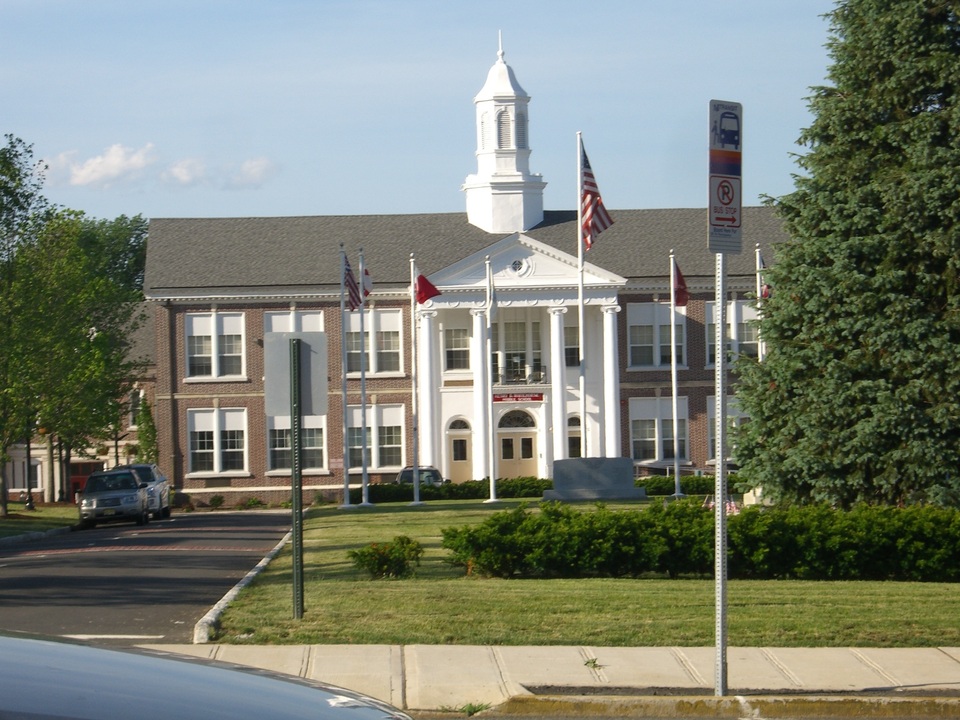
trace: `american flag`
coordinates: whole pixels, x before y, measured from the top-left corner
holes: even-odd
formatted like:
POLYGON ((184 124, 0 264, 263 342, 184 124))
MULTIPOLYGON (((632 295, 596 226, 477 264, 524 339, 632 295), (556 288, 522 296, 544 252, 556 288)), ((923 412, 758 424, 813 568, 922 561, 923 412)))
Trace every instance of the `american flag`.
POLYGON ((347 292, 346 304, 351 311, 356 310, 361 306, 361 297, 359 287, 351 266, 345 254, 343 258, 344 264, 344 282, 347 292))
POLYGON ((581 231, 585 249, 588 250, 593 246, 595 237, 614 223, 604 206, 592 169, 585 151, 581 144, 581 164, 582 168, 581 187, 581 231))

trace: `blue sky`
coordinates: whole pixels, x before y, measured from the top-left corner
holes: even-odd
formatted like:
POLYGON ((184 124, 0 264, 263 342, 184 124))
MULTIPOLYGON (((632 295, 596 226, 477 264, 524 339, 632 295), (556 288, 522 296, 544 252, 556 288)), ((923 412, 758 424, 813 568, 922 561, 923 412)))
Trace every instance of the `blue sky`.
POLYGON ((743 103, 743 194, 746 205, 791 191, 799 132, 811 122, 806 97, 826 78, 828 23, 821 16, 833 7, 833 0, 750 0, 663 2, 648 0, 485 0, 0 0, 0 129, 33 144, 35 156, 50 164, 44 192, 51 201, 95 216, 198 217, 463 212, 466 206, 460 184, 476 169, 473 101, 497 55, 498 32, 502 32, 505 59, 530 97, 531 170, 544 175, 546 209, 574 209, 576 197, 576 132, 580 130, 608 208, 706 207, 708 102, 713 98, 743 103))

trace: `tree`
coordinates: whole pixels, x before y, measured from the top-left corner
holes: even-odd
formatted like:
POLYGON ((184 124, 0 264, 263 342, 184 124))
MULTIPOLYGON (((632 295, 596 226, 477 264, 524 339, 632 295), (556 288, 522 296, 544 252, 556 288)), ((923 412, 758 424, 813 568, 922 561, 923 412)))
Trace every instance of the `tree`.
POLYGON ((141 367, 130 357, 130 337, 138 322, 141 295, 127 271, 115 271, 131 246, 136 246, 137 229, 142 224, 122 217, 114 221, 91 220, 79 212, 59 210, 51 214, 34 244, 18 252, 13 302, 24 341, 31 351, 22 353, 18 368, 23 392, 30 399, 32 416, 69 447, 85 447, 90 439, 104 439, 116 432, 117 419, 124 414, 123 404, 141 367))
POLYGON ((831 13, 829 86, 815 88, 809 103, 815 119, 798 141, 809 150, 797 161, 804 174, 795 178, 795 191, 775 201, 792 240, 778 248, 774 267, 767 272, 774 292, 763 304, 759 331, 768 351, 762 362, 741 361, 738 395, 741 410, 751 418, 734 436, 741 477, 773 499, 828 502, 845 507, 855 503, 957 503, 960 499, 960 274, 960 26, 956 2, 941 0, 842 0, 831 13))
POLYGON ((33 243, 38 229, 44 221, 48 207, 45 199, 41 194, 45 165, 33 160, 32 146, 7 133, 6 145, 0 148, 0 337, 3 343, 3 350, 0 354, 0 517, 7 515, 7 489, 6 472, 9 448, 12 444, 23 440, 29 420, 28 409, 19 386, 22 379, 17 371, 18 351, 24 346, 16 341, 20 328, 16 321, 13 287, 15 276, 15 262, 19 251, 33 243))
POLYGON ((158 463, 159 453, 157 435, 157 430, 149 402, 145 397, 141 402, 137 418, 137 432, 138 442, 136 460, 141 463, 158 463))

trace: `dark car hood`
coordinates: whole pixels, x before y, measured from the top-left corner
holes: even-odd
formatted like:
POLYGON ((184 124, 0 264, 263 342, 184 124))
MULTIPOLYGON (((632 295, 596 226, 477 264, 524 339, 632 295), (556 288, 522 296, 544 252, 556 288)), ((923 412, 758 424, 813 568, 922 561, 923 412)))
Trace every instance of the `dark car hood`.
POLYGON ((221 719, 292 720, 296 718, 314 718, 322 720, 384 720, 388 718, 410 719, 406 715, 380 701, 349 691, 298 678, 147 651, 117 651, 76 644, 16 637, 0 636, 0 676, 5 684, 0 696, 0 718, 19 720, 51 720, 55 718, 93 720, 171 720, 216 720, 221 719))

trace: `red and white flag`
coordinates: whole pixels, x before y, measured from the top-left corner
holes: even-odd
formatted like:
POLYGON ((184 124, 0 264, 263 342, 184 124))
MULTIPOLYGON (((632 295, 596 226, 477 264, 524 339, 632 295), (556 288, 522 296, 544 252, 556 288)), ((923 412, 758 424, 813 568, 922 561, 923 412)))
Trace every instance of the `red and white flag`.
POLYGON ((606 209, 600 195, 597 183, 584 148, 581 143, 581 191, 580 195, 581 207, 581 233, 585 249, 589 250, 593 245, 597 236, 612 225, 613 221, 606 209))
POLYGON ((675 274, 674 281, 674 302, 677 307, 685 307, 688 303, 689 299, 689 295, 684 277, 681 272, 678 264, 674 260, 674 270, 675 274))

